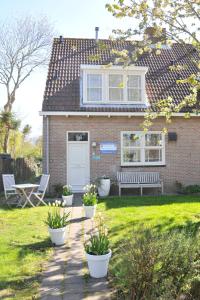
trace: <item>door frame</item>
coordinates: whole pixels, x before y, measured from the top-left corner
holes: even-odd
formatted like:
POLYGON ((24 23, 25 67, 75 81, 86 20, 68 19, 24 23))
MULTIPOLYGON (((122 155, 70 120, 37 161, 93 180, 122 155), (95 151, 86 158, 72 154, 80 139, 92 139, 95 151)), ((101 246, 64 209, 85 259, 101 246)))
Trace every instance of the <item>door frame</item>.
MULTIPOLYGON (((69 170, 68 165, 69 157, 68 152, 69 154, 68 147, 68 146, 70 142, 68 140, 68 133, 69 133, 76 132, 74 133, 79 132, 88 133, 88 141, 83 142, 83 143, 87 143, 88 145, 88 161, 89 177, 89 184, 90 182, 90 178, 91 180, 90 175, 91 175, 90 172, 90 131, 78 130, 69 130, 71 131, 66 131, 66 178, 67 176, 66 181, 66 183, 69 184, 68 180, 69 176, 69 170)), ((76 143, 74 142, 76 141, 72 142, 70 143, 76 143)))

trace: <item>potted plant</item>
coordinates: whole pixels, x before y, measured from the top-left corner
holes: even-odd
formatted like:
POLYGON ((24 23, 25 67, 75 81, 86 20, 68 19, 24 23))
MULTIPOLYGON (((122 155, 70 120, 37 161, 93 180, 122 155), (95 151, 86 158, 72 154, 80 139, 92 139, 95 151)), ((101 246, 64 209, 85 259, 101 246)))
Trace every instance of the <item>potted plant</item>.
POLYGON ((62 198, 63 202, 63 206, 71 206, 73 201, 73 196, 72 187, 69 185, 65 185, 64 187, 63 185, 62 198))
POLYGON ((98 193, 100 197, 105 197, 109 195, 110 191, 110 178, 108 176, 104 175, 96 179, 98 189, 98 193))
POLYGON ((98 201, 97 199, 96 186, 91 184, 84 187, 85 192, 82 199, 83 203, 83 205, 85 213, 85 217, 88 218, 93 218, 95 216, 97 203, 98 201))
POLYGON ((106 276, 107 275, 109 262, 112 253, 109 247, 109 242, 107 230, 104 224, 103 219, 100 215, 97 221, 98 223, 97 228, 97 232, 93 229, 92 233, 89 238, 89 239, 85 241, 84 245, 90 276, 96 278, 101 278, 106 276))
POLYGON ((56 202, 51 205, 50 203, 51 209, 48 213, 47 218, 45 222, 48 226, 48 229, 52 243, 56 245, 62 245, 65 243, 66 237, 66 228, 69 222, 68 220, 70 213, 71 212, 66 213, 62 211, 61 210, 61 201, 54 201, 56 202))

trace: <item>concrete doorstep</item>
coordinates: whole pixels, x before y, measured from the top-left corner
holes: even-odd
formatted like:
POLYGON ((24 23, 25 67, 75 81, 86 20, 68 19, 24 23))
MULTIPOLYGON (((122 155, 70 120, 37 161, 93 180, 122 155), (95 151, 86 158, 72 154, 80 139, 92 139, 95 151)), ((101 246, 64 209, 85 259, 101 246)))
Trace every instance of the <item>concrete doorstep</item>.
POLYGON ((45 300, 80 300, 84 299, 89 300, 106 300, 111 299, 112 294, 106 278, 98 279, 91 278, 89 275, 85 258, 84 248, 83 244, 84 240, 84 234, 88 234, 92 228, 92 220, 83 218, 83 211, 80 197, 74 199, 73 207, 66 208, 67 211, 71 210, 71 220, 69 228, 67 244, 60 247, 56 247, 52 259, 47 264, 46 269, 43 274, 43 278, 40 289, 40 299, 45 300))

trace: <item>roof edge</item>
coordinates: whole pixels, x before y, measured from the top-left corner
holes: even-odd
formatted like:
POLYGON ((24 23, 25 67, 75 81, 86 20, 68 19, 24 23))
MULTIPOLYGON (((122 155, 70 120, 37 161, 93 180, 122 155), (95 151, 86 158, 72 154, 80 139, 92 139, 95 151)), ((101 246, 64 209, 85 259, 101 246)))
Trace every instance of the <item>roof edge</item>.
MULTIPOLYGON (((146 112, 91 112, 83 111, 85 112, 76 111, 78 112, 72 111, 40 111, 39 114, 41 116, 88 116, 86 117, 93 116, 108 116, 106 117, 117 116, 121 117, 125 116, 129 117, 136 116, 145 116, 146 114, 146 112)), ((187 112, 185 113, 173 113, 172 116, 175 117, 184 117, 187 112)), ((195 117, 200 117, 200 114, 192 113, 190 113, 190 116, 195 117)), ((157 113, 152 113, 155 114, 157 113)))

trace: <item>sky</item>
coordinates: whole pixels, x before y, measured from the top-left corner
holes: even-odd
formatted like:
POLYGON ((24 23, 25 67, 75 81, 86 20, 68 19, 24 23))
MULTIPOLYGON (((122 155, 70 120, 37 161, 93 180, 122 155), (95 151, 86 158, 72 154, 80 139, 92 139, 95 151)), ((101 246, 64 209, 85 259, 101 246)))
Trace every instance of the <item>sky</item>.
MULTIPOLYGON (((108 38, 112 33, 112 29, 121 28, 126 28, 131 25, 125 19, 120 20, 113 17, 105 8, 105 3, 113 3, 109 0, 27 0, 0 0, 0 22, 8 21, 14 18, 18 18, 26 16, 26 15, 40 18, 41 17, 46 16, 50 22, 54 25, 57 35, 63 35, 64 37, 95 38, 95 27, 100 26, 99 38, 108 38)), ((29 123, 32 127, 31 137, 36 137, 42 134, 42 117, 38 116, 41 109, 47 73, 47 69, 41 68, 30 76, 19 89, 16 96, 16 102, 14 106, 14 110, 17 115, 22 121, 22 126, 29 123)), ((5 94, 4 87, 0 85, 0 108, 2 108, 5 102, 5 94)))

